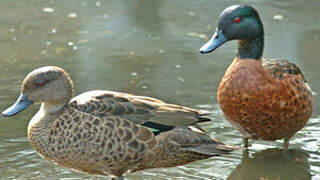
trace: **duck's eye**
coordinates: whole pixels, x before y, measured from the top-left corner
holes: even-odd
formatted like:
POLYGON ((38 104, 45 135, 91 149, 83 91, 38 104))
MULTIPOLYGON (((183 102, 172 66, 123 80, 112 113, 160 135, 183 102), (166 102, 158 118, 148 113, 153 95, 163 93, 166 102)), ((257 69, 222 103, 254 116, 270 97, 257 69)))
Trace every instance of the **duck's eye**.
POLYGON ((45 81, 37 83, 36 82, 36 86, 40 87, 41 88, 46 85, 47 82, 45 81))
POLYGON ((235 17, 233 21, 236 23, 237 23, 241 22, 241 18, 240 17, 236 17, 236 19, 235 17))

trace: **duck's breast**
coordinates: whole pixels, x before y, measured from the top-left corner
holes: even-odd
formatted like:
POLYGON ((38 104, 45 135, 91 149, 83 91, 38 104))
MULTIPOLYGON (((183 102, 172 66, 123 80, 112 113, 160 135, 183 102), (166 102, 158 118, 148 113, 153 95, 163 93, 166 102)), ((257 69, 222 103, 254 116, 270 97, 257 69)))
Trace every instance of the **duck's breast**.
POLYGON ((246 59, 237 59, 237 57, 229 67, 220 83, 218 90, 218 101, 227 119, 239 129, 243 133, 256 139, 273 140, 285 137, 291 137, 297 131, 303 127, 310 116, 312 111, 312 95, 301 73, 294 74, 286 72, 282 70, 276 70, 265 65, 262 61, 246 59), (280 72, 275 73, 275 70, 280 72))

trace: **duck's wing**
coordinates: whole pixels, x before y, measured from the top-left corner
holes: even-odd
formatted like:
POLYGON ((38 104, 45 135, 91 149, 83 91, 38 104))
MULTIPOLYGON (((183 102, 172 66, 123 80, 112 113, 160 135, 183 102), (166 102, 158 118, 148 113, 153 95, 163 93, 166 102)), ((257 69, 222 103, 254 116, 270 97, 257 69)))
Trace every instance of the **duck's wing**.
POLYGON ((202 122, 210 121, 211 119, 205 116, 211 113, 208 112, 194 109, 182 106, 166 103, 160 100, 154 98, 143 96, 136 96, 131 94, 109 91, 98 90, 94 91, 90 91, 82 94, 72 99, 69 104, 73 108, 100 117, 111 116, 116 116, 127 119, 137 124, 141 124, 154 129, 162 131, 166 131, 178 126, 184 126, 202 122))
POLYGON ((212 138, 200 129, 199 129, 197 125, 191 125, 189 126, 179 127, 166 132, 164 132, 154 137, 158 143, 155 147, 149 150, 144 154, 143 161, 139 163, 136 169, 130 170, 134 172, 143 169, 150 168, 173 167, 193 162, 199 160, 208 158, 214 156, 218 156, 229 153, 234 150, 240 149, 240 147, 226 145, 212 138))
POLYGON ((179 144, 182 149, 195 153, 198 153, 209 156, 216 156, 228 153, 234 150, 239 149, 239 147, 234 146, 226 145, 213 138, 208 135, 197 125, 191 125, 189 126, 177 128, 159 135, 158 139, 165 138, 167 138, 176 143, 179 144))
POLYGON ((307 90, 311 92, 312 91, 310 87, 307 82, 307 81, 299 67, 293 63, 287 60, 273 59, 267 59, 269 60, 264 59, 262 62, 263 67, 271 74, 274 78, 288 80, 288 79, 292 79, 296 82, 292 82, 298 86, 301 86, 302 83, 307 89, 307 90))
POLYGON ((300 76, 301 80, 302 80, 305 82, 307 82, 303 74, 298 66, 291 62, 287 60, 271 59, 264 59, 262 62, 263 67, 276 78, 282 79, 285 78, 285 75, 296 76, 300 76))

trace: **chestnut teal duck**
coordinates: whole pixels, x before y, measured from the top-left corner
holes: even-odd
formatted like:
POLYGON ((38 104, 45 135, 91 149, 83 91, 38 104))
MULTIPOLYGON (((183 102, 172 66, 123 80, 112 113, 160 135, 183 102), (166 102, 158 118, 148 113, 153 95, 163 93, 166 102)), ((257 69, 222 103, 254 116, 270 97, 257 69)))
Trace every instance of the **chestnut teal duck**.
POLYGON ((21 94, 16 103, 3 112, 3 116, 12 116, 20 112, 35 102, 41 102, 40 109, 29 122, 28 129, 28 139, 36 151, 46 159, 62 166, 90 174, 110 176, 114 179, 122 179, 124 173, 137 171, 150 168, 173 167, 189 163, 214 156, 225 154, 237 148, 220 143, 206 134, 196 123, 210 121, 211 119, 205 116, 210 113, 173 104, 169 104, 154 98, 104 90, 95 90, 86 92, 74 97, 74 88, 72 80, 66 71, 58 67, 52 66, 46 66, 34 70, 26 76, 22 85, 21 94))
POLYGON ((234 5, 225 9, 220 15, 217 28, 211 39, 203 46, 198 50, 202 53, 210 53, 228 41, 233 40, 238 40, 238 47, 236 55, 232 63, 226 71, 219 85, 217 94, 218 102, 227 120, 239 130, 243 135, 245 147, 248 147, 248 138, 273 141, 274 140, 284 139, 284 148, 288 148, 290 138, 299 130, 305 126, 312 113, 312 93, 299 67, 293 63, 286 60, 272 59, 270 60, 262 58, 264 43, 264 34, 263 25, 257 11, 252 7, 248 5, 234 5))

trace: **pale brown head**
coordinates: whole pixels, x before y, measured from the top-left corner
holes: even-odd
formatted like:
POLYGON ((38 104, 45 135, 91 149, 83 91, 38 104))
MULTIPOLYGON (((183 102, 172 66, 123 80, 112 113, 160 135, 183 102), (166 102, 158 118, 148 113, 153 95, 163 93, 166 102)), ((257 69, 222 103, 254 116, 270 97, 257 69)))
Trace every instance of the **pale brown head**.
POLYGON ((73 83, 70 77, 67 72, 66 72, 61 68, 53 66, 45 66, 34 70, 27 75, 23 82, 21 89, 21 94, 16 103, 3 112, 3 116, 11 116, 16 114, 20 112, 26 108, 34 102, 40 102, 54 104, 61 104, 69 101, 73 96, 73 83))

